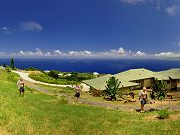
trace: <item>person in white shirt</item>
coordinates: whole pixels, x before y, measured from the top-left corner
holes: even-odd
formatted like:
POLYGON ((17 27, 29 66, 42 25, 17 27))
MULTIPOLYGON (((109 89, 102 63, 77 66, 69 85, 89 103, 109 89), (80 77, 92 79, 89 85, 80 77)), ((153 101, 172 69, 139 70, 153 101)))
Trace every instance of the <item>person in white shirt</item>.
POLYGON ((17 84, 19 91, 19 95, 22 96, 20 95, 24 96, 24 89, 25 85, 24 81, 22 77, 20 77, 20 78, 17 83, 17 84))
POLYGON ((139 99, 141 103, 141 112, 144 112, 144 106, 146 103, 147 95, 147 91, 146 87, 143 87, 143 91, 142 89, 139 93, 139 99))
POLYGON ((76 84, 75 88, 76 92, 74 96, 77 98, 77 102, 80 96, 81 86, 80 88, 79 84, 76 84))

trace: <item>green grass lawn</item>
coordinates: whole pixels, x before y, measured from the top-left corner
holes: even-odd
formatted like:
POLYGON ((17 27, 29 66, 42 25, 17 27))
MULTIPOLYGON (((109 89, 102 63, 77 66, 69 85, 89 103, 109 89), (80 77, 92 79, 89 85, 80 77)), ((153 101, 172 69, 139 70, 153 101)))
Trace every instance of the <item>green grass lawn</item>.
POLYGON ((60 93, 64 93, 68 95, 72 95, 76 92, 75 91, 73 88, 65 87, 58 87, 45 85, 39 84, 35 84, 36 86, 47 89, 53 92, 60 93))
POLYGON ((153 116, 157 116, 157 112, 140 113, 124 111, 118 111, 110 110, 99 107, 88 106, 76 104, 68 104, 63 100, 56 97, 51 96, 36 92, 35 93, 31 93, 29 88, 26 89, 25 97, 19 97, 18 92, 16 85, 16 81, 18 76, 13 74, 11 75, 5 71, 0 70, 0 134, 25 135, 141 135, 145 134, 152 135, 170 135, 179 134, 180 132, 179 125, 180 127, 180 120, 175 116, 180 116, 178 111, 171 112, 173 115, 173 119, 159 120, 153 119, 153 116))

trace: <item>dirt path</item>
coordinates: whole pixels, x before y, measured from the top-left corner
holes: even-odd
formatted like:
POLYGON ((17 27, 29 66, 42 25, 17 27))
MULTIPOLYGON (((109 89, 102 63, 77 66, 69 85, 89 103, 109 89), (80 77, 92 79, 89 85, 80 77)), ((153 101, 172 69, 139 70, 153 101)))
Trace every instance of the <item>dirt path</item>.
MULTIPOLYGON (((124 105, 118 105, 104 102, 88 100, 89 99, 80 98, 78 102, 78 103, 88 105, 98 106, 112 109, 117 110, 127 110, 132 111, 139 110, 139 106, 130 106, 126 104, 124 105)), ((30 82, 27 82, 26 84, 27 86, 40 92, 43 93, 51 95, 55 95, 61 97, 65 97, 68 101, 68 102, 72 103, 77 101, 76 100, 73 96, 73 95, 70 96, 65 93, 55 93, 51 90, 44 88, 41 87, 34 84, 30 82)), ((160 105, 155 107, 147 104, 145 107, 146 110, 157 109, 157 110, 161 109, 161 106, 160 105)), ((170 108, 173 110, 180 110, 180 106, 174 106, 172 104, 170 108)))

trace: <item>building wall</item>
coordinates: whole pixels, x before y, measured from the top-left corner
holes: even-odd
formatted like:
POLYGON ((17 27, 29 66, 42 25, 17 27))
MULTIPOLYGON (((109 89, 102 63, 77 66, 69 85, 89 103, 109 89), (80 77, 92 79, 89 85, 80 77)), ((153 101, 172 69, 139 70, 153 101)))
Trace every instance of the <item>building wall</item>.
POLYGON ((177 88, 177 80, 172 80, 171 83, 171 88, 173 89, 177 88))
POLYGON ((81 83, 82 89, 80 90, 85 91, 90 91, 90 86, 86 85, 85 83, 81 83))
POLYGON ((177 87, 180 87, 180 79, 178 80, 177 81, 177 87))
POLYGON ((180 89, 180 79, 176 80, 172 80, 171 88, 174 88, 178 90, 180 89))
POLYGON ((139 83, 140 85, 141 86, 137 86, 132 89, 138 89, 144 87, 151 87, 153 83, 153 78, 148 78, 150 79, 137 80, 132 82, 139 83))
POLYGON ((177 82, 177 90, 180 90, 180 79, 178 79, 177 82))
POLYGON ((153 79, 149 78, 151 79, 145 79, 144 78, 143 83, 142 87, 151 87, 153 82, 153 79))

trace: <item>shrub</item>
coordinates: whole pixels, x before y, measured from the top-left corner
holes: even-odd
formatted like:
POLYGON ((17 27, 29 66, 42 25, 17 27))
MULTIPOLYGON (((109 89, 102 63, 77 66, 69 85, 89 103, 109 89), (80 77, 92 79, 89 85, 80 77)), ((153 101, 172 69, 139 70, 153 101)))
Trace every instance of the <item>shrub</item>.
POLYGON ((59 77, 58 73, 59 75, 59 71, 53 70, 51 70, 48 74, 49 76, 54 78, 58 78, 59 77))
POLYGON ((30 71, 38 71, 39 69, 32 67, 28 67, 30 68, 26 68, 23 70, 30 71))
POLYGON ((158 113, 158 118, 161 119, 166 119, 170 117, 170 115, 169 108, 164 108, 166 109, 161 109, 158 113))
POLYGON ((9 72, 7 78, 8 81, 15 83, 17 83, 19 76, 17 76, 14 74, 15 73, 9 72))
POLYGON ((29 77, 37 81, 48 83, 55 84, 60 84, 64 85, 75 84, 78 82, 74 81, 70 81, 66 79, 58 79, 51 77, 48 75, 44 73, 33 73, 29 75, 29 77))
POLYGON ((95 89, 91 89, 91 91, 90 91, 92 95, 96 97, 100 97, 102 95, 102 91, 97 90, 95 89))
POLYGON ((6 68, 7 72, 11 72, 12 68, 11 70, 11 67, 7 66, 6 68))

